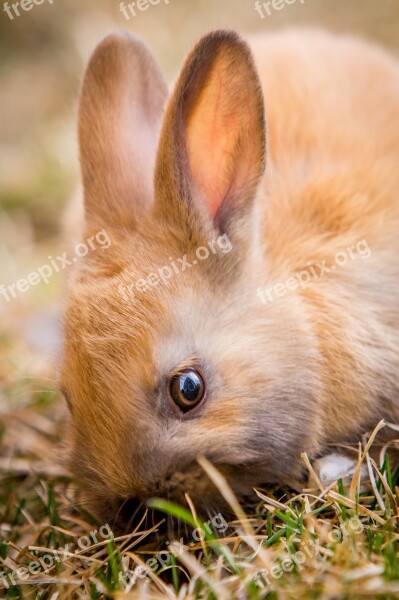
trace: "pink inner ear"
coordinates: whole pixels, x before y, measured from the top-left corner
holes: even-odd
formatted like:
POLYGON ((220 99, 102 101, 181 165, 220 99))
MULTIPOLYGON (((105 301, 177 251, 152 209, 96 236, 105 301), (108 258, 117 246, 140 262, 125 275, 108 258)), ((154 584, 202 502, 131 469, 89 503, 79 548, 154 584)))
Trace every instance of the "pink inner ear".
POLYGON ((245 179, 251 179, 251 171, 257 168, 257 136, 255 128, 258 127, 256 107, 256 99, 253 88, 248 81, 249 74, 245 66, 236 65, 232 76, 231 65, 228 70, 222 56, 216 63, 189 117, 187 124, 187 143, 190 167, 195 186, 206 203, 210 215, 213 219, 226 197, 234 198, 237 188, 245 185, 245 179))

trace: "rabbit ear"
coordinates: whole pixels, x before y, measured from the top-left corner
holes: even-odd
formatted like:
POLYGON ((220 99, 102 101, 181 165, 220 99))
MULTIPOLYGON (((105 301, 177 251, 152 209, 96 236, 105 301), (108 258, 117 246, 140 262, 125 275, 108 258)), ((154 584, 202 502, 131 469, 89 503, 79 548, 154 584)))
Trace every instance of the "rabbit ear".
POLYGON ((94 52, 87 69, 81 94, 79 116, 79 136, 81 164, 85 197, 86 217, 91 223, 120 225, 126 227, 135 223, 139 215, 153 199, 153 183, 155 159, 163 108, 167 92, 164 80, 153 56, 141 41, 128 34, 113 34, 104 39, 94 52))
POLYGON ((265 158, 265 131, 263 98, 259 80, 248 45, 234 32, 221 30, 204 36, 187 59, 168 107, 162 131, 156 169, 156 187, 157 209, 167 218, 195 206, 220 229, 224 229, 233 215, 251 206, 259 180, 263 174, 265 158))

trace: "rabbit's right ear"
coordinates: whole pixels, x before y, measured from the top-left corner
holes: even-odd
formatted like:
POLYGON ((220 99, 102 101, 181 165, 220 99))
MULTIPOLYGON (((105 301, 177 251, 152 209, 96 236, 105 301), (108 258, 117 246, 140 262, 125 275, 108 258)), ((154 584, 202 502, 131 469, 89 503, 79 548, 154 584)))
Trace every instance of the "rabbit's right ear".
POLYGON ((165 219, 173 220, 174 224, 199 223, 212 224, 217 230, 225 230, 250 211, 258 185, 264 171, 266 138, 263 96, 259 79, 249 47, 235 32, 222 30, 212 32, 202 38, 187 59, 169 103, 163 126, 156 168, 156 210, 165 219))
POLYGON ((91 225, 97 224, 101 227, 107 224, 124 227, 135 226, 139 217, 153 200, 153 182, 156 153, 164 103, 167 95, 167 87, 156 61, 145 45, 138 39, 128 34, 111 34, 97 47, 87 69, 81 94, 79 114, 79 134, 80 154, 85 200, 86 217, 91 225))

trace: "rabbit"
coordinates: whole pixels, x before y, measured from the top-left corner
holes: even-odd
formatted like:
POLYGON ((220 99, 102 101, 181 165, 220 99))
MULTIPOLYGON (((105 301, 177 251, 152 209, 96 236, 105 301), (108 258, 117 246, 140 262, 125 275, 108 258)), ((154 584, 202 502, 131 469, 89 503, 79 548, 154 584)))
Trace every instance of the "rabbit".
POLYGON ((300 454, 307 452, 311 462, 323 458, 323 482, 351 470, 351 463, 336 448, 355 443, 382 419, 394 422, 399 418, 399 168, 399 71, 396 59, 367 42, 318 30, 292 29, 253 37, 246 40, 231 30, 215 30, 202 37, 187 58, 170 95, 157 61, 142 41, 126 33, 110 34, 95 50, 85 74, 79 105, 79 142, 85 206, 85 238, 104 229, 112 242, 105 252, 92 252, 75 263, 66 298, 61 386, 71 411, 66 436, 69 464, 85 489, 94 514, 128 523, 149 498, 159 496, 184 504, 187 493, 201 511, 220 504, 221 496, 197 462, 203 455, 217 467, 240 500, 251 496, 254 488, 271 483, 305 486, 307 469, 300 454), (208 250, 207 260, 198 260, 200 247, 208 250))

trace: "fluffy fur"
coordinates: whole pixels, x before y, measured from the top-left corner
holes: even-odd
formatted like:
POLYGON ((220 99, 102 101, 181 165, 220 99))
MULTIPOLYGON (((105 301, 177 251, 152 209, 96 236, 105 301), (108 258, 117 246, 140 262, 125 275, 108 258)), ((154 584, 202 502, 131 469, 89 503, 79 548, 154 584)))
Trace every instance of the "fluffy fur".
POLYGON ((70 463, 99 508, 114 514, 119 505, 161 495, 183 502, 186 491, 207 505, 215 502, 216 493, 197 465, 196 458, 204 454, 224 472, 240 497, 266 482, 296 483, 302 479, 301 451, 315 458, 332 446, 353 441, 384 417, 393 422, 399 418, 399 193, 399 71, 397 62, 379 49, 363 42, 316 31, 287 31, 251 39, 250 48, 233 32, 219 31, 205 36, 190 54, 168 102, 166 87, 154 58, 140 41, 127 35, 110 35, 95 51, 85 76, 80 105, 79 130, 86 213, 86 236, 104 227, 113 243, 106 252, 94 252, 78 265, 70 285, 65 321, 65 353, 62 384, 71 409, 69 435, 70 463), (257 290, 283 281, 315 261, 333 263, 335 254, 365 239, 372 253, 367 260, 350 260, 344 267, 265 305, 258 299, 257 290), (125 301, 118 290, 186 254, 192 258, 197 248, 226 233, 234 248, 229 254, 221 253, 125 301), (177 417, 166 400, 169 374, 183 365, 199 364, 206 378, 207 398, 196 410, 177 417))

